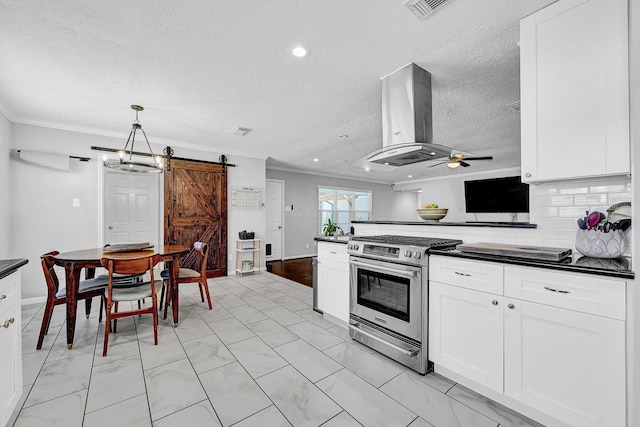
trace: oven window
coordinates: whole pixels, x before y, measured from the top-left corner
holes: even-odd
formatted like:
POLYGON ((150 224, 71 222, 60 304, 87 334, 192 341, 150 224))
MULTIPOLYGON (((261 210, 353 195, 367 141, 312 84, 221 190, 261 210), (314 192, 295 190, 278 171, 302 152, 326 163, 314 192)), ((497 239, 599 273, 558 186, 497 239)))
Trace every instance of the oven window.
POLYGON ((396 276, 368 270, 361 268, 357 268, 357 302, 358 304, 405 321, 409 322, 410 316, 409 310, 410 278, 396 276))

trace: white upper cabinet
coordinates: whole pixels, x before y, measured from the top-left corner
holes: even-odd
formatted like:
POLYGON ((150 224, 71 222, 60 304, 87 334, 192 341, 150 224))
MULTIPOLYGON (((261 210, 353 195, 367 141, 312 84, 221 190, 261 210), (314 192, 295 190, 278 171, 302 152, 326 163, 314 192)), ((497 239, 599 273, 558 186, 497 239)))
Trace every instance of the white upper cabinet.
POLYGON ((627 0, 561 0, 521 20, 520 24, 522 179, 528 182, 623 174, 630 173, 629 148, 628 10, 627 0))

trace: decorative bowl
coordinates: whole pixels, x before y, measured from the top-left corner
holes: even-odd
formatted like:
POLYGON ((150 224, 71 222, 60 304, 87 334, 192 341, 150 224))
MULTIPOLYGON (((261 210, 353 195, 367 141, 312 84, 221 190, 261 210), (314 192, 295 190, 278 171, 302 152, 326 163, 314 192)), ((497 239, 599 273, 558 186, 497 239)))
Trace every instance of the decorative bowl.
POLYGON ((589 257, 610 259, 619 257, 627 250, 627 242, 625 234, 622 230, 617 230, 606 232, 593 229, 589 230, 581 229, 577 231, 576 240, 576 249, 582 254, 589 257))
POLYGON ((417 213, 421 219, 429 221, 437 221, 443 218, 447 215, 448 209, 444 208, 417 208, 417 213))

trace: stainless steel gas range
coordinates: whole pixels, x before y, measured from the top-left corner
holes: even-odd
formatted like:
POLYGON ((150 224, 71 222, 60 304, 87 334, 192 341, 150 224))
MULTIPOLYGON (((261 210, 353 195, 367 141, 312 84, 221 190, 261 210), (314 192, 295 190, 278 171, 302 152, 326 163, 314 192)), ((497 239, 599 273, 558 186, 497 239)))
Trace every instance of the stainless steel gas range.
POLYGON ((381 236, 353 236, 346 247, 350 257, 350 310, 349 333, 352 338, 423 374, 428 371, 427 335, 428 331, 428 257, 430 248, 442 248, 451 247, 463 242, 459 240, 434 238, 385 235, 381 236))

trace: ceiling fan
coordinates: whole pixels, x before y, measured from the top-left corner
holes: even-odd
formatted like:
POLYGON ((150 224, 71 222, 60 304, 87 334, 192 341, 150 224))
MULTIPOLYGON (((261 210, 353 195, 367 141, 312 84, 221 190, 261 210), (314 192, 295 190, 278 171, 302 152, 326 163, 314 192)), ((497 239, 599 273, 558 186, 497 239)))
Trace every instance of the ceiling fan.
POLYGON ((450 168, 457 168, 458 166, 467 167, 471 165, 465 161, 478 160, 492 160, 493 158, 492 156, 472 157, 466 157, 460 153, 453 153, 453 151, 447 160, 430 166, 428 167, 433 167, 438 166, 442 164, 446 164, 450 168))

